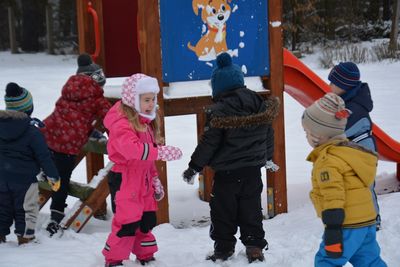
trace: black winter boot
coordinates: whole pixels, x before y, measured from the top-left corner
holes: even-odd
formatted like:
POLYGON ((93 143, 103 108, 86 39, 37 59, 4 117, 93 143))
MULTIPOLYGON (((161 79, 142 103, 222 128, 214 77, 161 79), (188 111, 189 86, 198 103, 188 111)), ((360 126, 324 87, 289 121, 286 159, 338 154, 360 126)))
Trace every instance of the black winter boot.
POLYGON ((51 237, 58 232, 62 231, 62 229, 60 225, 55 221, 52 220, 47 226, 46 229, 47 232, 49 232, 50 236, 51 237))
POLYGON ((140 260, 138 259, 140 263, 143 267, 145 265, 152 261, 155 261, 155 258, 153 257, 149 257, 151 258, 144 259, 140 259, 140 260))
POLYGON ((248 259, 249 263, 251 263, 257 260, 261 261, 261 263, 265 259, 261 248, 252 246, 247 246, 246 249, 246 255, 248 259))
POLYGON ((119 262, 105 263, 105 267, 110 267, 123 266, 123 262, 121 261, 117 261, 119 262))
POLYGON ((234 253, 234 251, 222 252, 218 251, 214 251, 214 253, 213 254, 206 257, 206 260, 210 260, 214 261, 214 262, 218 260, 225 261, 229 259, 234 253))

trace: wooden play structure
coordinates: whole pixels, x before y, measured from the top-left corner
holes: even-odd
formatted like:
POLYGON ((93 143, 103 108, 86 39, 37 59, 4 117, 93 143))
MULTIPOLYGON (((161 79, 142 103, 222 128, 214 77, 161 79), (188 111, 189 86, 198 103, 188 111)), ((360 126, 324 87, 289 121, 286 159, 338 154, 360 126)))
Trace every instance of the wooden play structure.
MULTIPOLYGON (((160 17, 159 10, 163 11, 159 5, 166 4, 165 0, 140 0, 136 1, 126 0, 109 1, 103 0, 77 0, 77 13, 79 32, 79 46, 80 52, 86 52, 91 54, 96 63, 102 65, 107 77, 122 77, 141 72, 157 78, 161 88, 167 88, 169 84, 163 75, 163 68, 160 17)), ((266 193, 268 202, 267 210, 269 218, 287 211, 286 174, 283 99, 283 52, 281 19, 282 15, 282 0, 264 0, 268 19, 265 23, 269 42, 261 45, 268 47, 269 59, 269 74, 261 76, 262 85, 266 90, 259 93, 264 97, 271 95, 278 97, 281 103, 279 115, 273 125, 275 132, 275 151, 273 160, 280 166, 280 170, 275 173, 268 172, 266 193)), ((162 126, 162 132, 168 143, 168 138, 164 132, 164 117, 169 116, 195 114, 197 119, 197 135, 201 136, 205 121, 204 108, 212 104, 211 96, 195 96, 180 98, 165 98, 161 92, 157 101, 160 107, 162 126)), ((85 197, 80 205, 68 219, 65 227, 72 226, 77 232, 81 229, 95 211, 101 208, 108 194, 106 179, 103 179, 89 196, 85 197)), ((165 188, 166 196, 159 204, 158 223, 169 222, 168 191, 167 167, 165 162, 157 162, 157 166, 162 183, 165 188)), ((88 182, 104 166, 103 153, 97 149, 90 149, 82 152, 82 157, 86 156, 88 182)), ((200 175, 200 197, 207 202, 210 198, 210 193, 212 185, 212 170, 206 167, 200 175)), ((235 4, 235 0, 222 2, 235 4)), ((188 1, 177 1, 177 5, 188 1)), ((247 2, 240 2, 241 7, 247 2)))

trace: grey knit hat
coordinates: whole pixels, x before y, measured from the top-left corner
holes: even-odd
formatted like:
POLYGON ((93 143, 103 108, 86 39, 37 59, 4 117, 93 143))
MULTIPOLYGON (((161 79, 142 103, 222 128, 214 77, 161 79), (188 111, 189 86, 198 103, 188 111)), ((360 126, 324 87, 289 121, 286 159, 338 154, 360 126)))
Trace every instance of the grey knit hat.
POLYGON ((81 73, 89 76, 94 80, 101 86, 105 86, 104 85, 106 81, 106 78, 103 71, 101 67, 93 62, 91 56, 85 53, 84 53, 78 56, 77 61, 78 65, 77 74, 81 73))
POLYGON ((339 135, 344 134, 348 118, 351 112, 345 108, 345 103, 341 97, 333 93, 327 93, 321 98, 316 101, 305 110, 303 114, 302 120, 303 126, 316 135, 330 138, 339 135))

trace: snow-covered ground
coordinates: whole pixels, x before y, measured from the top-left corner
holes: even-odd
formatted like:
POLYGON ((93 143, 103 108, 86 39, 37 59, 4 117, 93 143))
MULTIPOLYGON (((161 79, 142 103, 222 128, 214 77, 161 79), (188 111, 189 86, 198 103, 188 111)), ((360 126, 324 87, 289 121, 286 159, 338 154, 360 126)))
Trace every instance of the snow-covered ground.
MULTIPOLYGON (((239 242, 236 247, 236 254, 232 259, 224 263, 214 263, 205 260, 205 255, 212 251, 213 243, 208 236, 209 216, 208 204, 199 200, 197 194, 198 182, 193 187, 183 182, 180 175, 186 167, 196 143, 196 131, 195 117, 190 115, 166 118, 167 143, 181 147, 184 153, 183 160, 168 163, 168 184, 170 219, 171 223, 157 226, 154 230, 160 250, 156 255, 157 260, 148 266, 167 267, 245 266, 248 264, 244 254, 244 246, 239 242)), ((259 266, 306 267, 313 266, 313 259, 321 238, 322 226, 320 220, 316 216, 308 197, 310 186, 309 179, 311 167, 305 159, 311 148, 306 143, 300 121, 303 108, 289 96, 285 95, 284 103, 285 111, 287 174, 289 212, 263 222, 270 248, 266 253, 266 261, 262 263, 254 263, 250 266, 259 266)), ((67 229, 61 238, 49 238, 44 229, 49 219, 49 209, 48 204, 41 210, 36 233, 38 243, 18 247, 14 234, 8 236, 8 243, 0 245, 0 266, 9 267, 68 267, 75 266, 88 267, 103 266, 103 257, 101 251, 110 229, 111 219, 104 221, 92 219, 79 234, 67 229)), ((51 112, 58 97, 62 86, 70 75, 76 72, 76 56, 53 56, 42 54, 22 54, 12 55, 8 52, 0 52, 0 90, 3 94, 7 83, 13 81, 28 89, 32 93, 35 107, 34 116, 43 119, 51 112)), ((400 63, 382 63, 360 64, 361 79, 369 83, 375 105, 372 118, 380 127, 396 140, 400 140, 400 124, 397 116, 400 112, 398 91, 400 80, 400 63)), ((379 196, 383 230, 377 233, 377 237, 382 249, 382 256, 390 266, 399 266, 400 258, 400 192, 379 196)), ((395 163, 379 162, 377 181, 393 179, 396 168, 395 163)), ((318 55, 309 55, 302 60, 321 77, 326 80, 329 70, 320 69, 317 65, 318 55)), ((87 180, 84 162, 73 172, 73 180, 83 182, 87 180)), ((133 255, 130 261, 125 263, 126 266, 139 266, 133 255)), ((76 200, 70 196, 67 202, 71 208, 76 200)), ((0 100, 0 109, 4 109, 4 102, 0 100)), ((265 196, 263 200, 265 206, 265 196)))

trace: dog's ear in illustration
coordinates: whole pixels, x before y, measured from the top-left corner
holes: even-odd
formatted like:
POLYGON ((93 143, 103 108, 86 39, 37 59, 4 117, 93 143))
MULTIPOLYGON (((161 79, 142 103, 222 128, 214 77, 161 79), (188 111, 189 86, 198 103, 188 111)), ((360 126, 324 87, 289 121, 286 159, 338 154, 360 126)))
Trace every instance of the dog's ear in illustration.
POLYGON ((211 1, 207 0, 193 0, 192 2, 192 6, 193 10, 197 17, 199 9, 202 8, 204 9, 208 4, 211 1))

